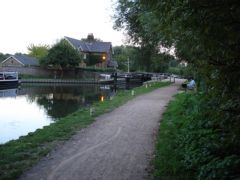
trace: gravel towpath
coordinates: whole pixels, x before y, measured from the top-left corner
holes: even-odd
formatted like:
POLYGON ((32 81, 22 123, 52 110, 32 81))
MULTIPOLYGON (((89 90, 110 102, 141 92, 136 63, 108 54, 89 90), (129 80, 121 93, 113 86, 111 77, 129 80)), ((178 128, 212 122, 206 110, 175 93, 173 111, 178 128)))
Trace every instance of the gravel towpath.
POLYGON ((157 132, 162 113, 164 112, 166 106, 174 94, 176 94, 181 82, 177 82, 173 85, 155 90, 147 94, 143 95, 137 97, 111 112, 97 117, 95 122, 87 128, 82 130, 75 135, 68 141, 55 150, 51 152, 49 156, 44 158, 30 170, 23 174, 20 179, 25 180, 110 180, 136 180, 151 179, 148 172, 148 168, 150 167, 150 161, 153 155, 154 149, 154 138, 157 132))

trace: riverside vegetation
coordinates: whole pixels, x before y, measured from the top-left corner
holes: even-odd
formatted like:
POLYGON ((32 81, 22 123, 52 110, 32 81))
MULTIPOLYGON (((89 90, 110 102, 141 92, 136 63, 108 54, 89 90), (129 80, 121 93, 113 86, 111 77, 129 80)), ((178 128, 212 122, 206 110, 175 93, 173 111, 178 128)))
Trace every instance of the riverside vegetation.
POLYGON ((164 143, 175 148, 168 152, 175 156, 180 158, 180 163, 174 163, 182 168, 173 167, 177 169, 171 172, 175 175, 174 171, 182 169, 183 173, 176 173, 185 175, 186 169, 194 179, 240 179, 240 173, 239 168, 240 166, 240 115, 240 60, 240 5, 239 1, 233 0, 213 0, 209 1, 203 0, 140 0, 136 1, 128 0, 118 0, 116 4, 115 15, 115 24, 116 28, 126 31, 131 41, 137 44, 142 49, 142 53, 146 55, 144 61, 150 69, 153 64, 153 62, 149 53, 159 52, 159 47, 164 47, 167 49, 174 49, 176 58, 180 61, 186 62, 190 77, 192 75, 198 84, 198 92, 196 95, 181 99, 182 105, 178 104, 179 109, 171 110, 175 114, 168 123, 173 125, 165 128, 175 129, 172 139, 169 139, 164 143))
POLYGON ((13 140, 7 143, 0 146, 0 179, 15 179, 19 177, 24 171, 28 169, 34 164, 56 147, 63 142, 67 140, 81 129, 86 127, 93 122, 95 117, 101 114, 112 111, 115 108, 119 106, 138 95, 149 92, 157 88, 169 85, 169 82, 161 82, 152 84, 147 88, 143 86, 132 89, 135 91, 134 96, 132 94, 132 90, 119 91, 115 97, 111 100, 107 100, 103 102, 98 102, 92 105, 92 108, 94 108, 94 112, 91 117, 89 108, 84 108, 77 111, 68 116, 63 118, 52 124, 41 129, 36 130, 34 133, 30 133, 26 136, 22 136, 17 140, 13 140))
POLYGON ((175 100, 170 102, 167 109, 163 115, 157 140, 155 156, 153 163, 155 168, 154 175, 157 179, 226 179, 235 179, 239 178, 238 174, 239 170, 239 158, 230 151, 232 147, 232 142, 227 142, 224 136, 226 135, 219 133, 219 129, 213 129, 216 123, 212 122, 213 120, 217 121, 221 116, 217 111, 213 117, 208 117, 209 110, 205 103, 205 98, 202 93, 184 93, 176 95, 175 100), (226 157, 221 159, 219 156, 226 157))

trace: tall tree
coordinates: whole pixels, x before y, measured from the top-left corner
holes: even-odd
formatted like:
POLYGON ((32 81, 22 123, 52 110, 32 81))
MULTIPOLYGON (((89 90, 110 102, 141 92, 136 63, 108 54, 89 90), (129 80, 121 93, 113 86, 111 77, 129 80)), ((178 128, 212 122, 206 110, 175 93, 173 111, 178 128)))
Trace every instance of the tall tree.
POLYGON ((139 59, 139 62, 142 66, 142 70, 149 71, 151 71, 152 56, 156 55, 159 51, 159 47, 158 45, 159 39, 158 35, 154 30, 154 28, 149 28, 148 23, 151 23, 151 27, 154 27, 155 23, 153 14, 149 12, 145 13, 144 12, 141 8, 140 4, 136 1, 120 0, 122 1, 119 1, 115 9, 115 23, 114 27, 117 29, 125 29, 130 39, 129 41, 135 44, 140 47, 141 51, 141 55, 139 59))
POLYGON ((210 0, 212 1, 201 0, 119 0, 116 12, 116 26, 127 30, 129 35, 135 40, 141 43, 148 43, 147 38, 152 46, 156 47, 153 40, 157 40, 157 44, 166 47, 175 46, 177 58, 188 62, 197 77, 201 80, 203 101, 204 114, 198 122, 194 122, 189 129, 195 127, 195 133, 198 132, 198 136, 192 133, 191 141, 183 146, 188 153, 184 154, 183 163, 188 170, 193 171, 198 179, 223 179, 227 177, 235 178, 239 178, 239 173, 236 167, 240 165, 240 154, 238 150, 240 147, 240 130, 236 127, 240 127, 240 95, 239 91, 240 87, 240 60, 240 3, 236 0, 210 0), (206 158, 202 159, 197 159, 197 152, 204 152, 206 158), (199 145, 198 137, 205 137, 205 143, 199 145))
POLYGON ((47 56, 49 48, 49 46, 47 45, 36 45, 32 44, 27 47, 27 48, 29 52, 28 54, 33 57, 34 57, 39 60, 40 59, 45 58, 43 57, 47 56))
POLYGON ((124 71, 127 71, 128 69, 128 64, 129 66, 130 71, 139 71, 143 69, 142 64, 140 64, 138 60, 139 60, 141 54, 140 53, 140 48, 132 46, 115 46, 117 47, 113 47, 114 54, 112 58, 118 62, 118 68, 124 71))
POLYGON ((10 54, 6 54, 0 53, 0 62, 1 62, 10 56, 10 54))
POLYGON ((50 65, 59 66, 60 68, 64 68, 72 66, 76 66, 80 63, 81 59, 81 57, 78 51, 73 48, 66 40, 62 39, 59 43, 55 44, 49 51, 46 57, 41 60, 41 63, 46 65, 50 65))
POLYGON ((124 29, 127 33, 130 39, 129 41, 137 45, 140 49, 141 55, 139 56, 138 63, 142 66, 142 70, 149 71, 158 71, 161 69, 165 71, 166 69, 166 65, 168 62, 168 58, 162 58, 166 55, 169 57, 166 53, 162 53, 160 49, 165 48, 170 49, 172 46, 172 42, 167 40, 165 36, 163 36, 159 30, 159 21, 154 12, 144 5, 138 1, 124 0, 119 0, 115 9, 115 23, 114 27, 117 29, 124 29), (153 63, 159 67, 157 69, 152 65, 153 63), (160 56, 161 58, 156 58, 160 56))

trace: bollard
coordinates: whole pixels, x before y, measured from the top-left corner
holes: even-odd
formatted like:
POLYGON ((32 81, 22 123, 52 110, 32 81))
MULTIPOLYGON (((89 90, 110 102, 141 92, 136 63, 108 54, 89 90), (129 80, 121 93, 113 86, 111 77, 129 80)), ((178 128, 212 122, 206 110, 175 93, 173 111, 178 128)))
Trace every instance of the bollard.
POLYGON ((90 116, 93 116, 95 109, 92 107, 90 107, 90 116))
POLYGON ((135 95, 135 91, 133 89, 131 92, 132 97, 133 96, 135 95))

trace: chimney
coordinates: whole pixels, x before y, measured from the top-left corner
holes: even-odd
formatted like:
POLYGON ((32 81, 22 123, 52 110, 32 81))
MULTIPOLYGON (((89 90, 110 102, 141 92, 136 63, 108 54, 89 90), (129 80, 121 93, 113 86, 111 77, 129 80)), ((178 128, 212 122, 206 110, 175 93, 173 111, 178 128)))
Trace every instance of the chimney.
POLYGON ((89 33, 87 37, 87 40, 90 41, 94 41, 94 37, 93 33, 89 33))

